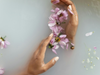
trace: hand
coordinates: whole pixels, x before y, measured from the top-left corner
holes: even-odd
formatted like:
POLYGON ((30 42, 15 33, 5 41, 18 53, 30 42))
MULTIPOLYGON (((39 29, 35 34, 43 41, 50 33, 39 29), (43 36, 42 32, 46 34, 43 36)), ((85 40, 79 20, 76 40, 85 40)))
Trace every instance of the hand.
POLYGON ((53 37, 53 33, 51 34, 50 35, 50 36, 41 42, 39 46, 36 51, 35 51, 31 60, 28 67, 28 73, 27 71, 28 75, 37 75, 42 73, 46 71, 54 65, 59 58, 60 57, 56 57, 51 60, 51 61, 46 64, 44 63, 44 59, 45 55, 46 47, 52 38, 53 37))
MULTIPOLYGON (((67 10, 70 10, 74 13, 72 14, 68 11, 69 16, 70 19, 68 25, 66 27, 66 33, 67 37, 70 41, 70 42, 74 44, 74 41, 77 29, 78 25, 78 15, 75 7, 72 1, 68 0, 59 0, 61 1, 57 0, 51 0, 52 4, 53 3, 58 1, 59 2, 55 4, 60 5, 64 5, 65 6, 67 10)), ((71 49, 74 49, 74 46, 71 46, 71 49)))

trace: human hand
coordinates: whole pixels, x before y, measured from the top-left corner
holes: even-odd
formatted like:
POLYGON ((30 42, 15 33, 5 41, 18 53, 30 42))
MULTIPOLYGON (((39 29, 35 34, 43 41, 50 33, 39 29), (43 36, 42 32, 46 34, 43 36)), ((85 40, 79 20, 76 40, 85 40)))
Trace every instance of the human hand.
MULTIPOLYGON (((70 21, 69 19, 69 21, 68 25, 66 27, 66 32, 67 38, 68 38, 70 42, 74 44, 74 41, 77 29, 78 25, 78 16, 75 6, 72 1, 68 0, 51 0, 52 3, 58 5, 64 5, 68 11, 70 21), (70 11, 70 12, 69 13, 69 11, 70 11), (73 13, 70 13, 71 12, 73 13)), ((71 46, 71 49, 74 49, 74 46, 71 46)))
POLYGON ((48 44, 52 38, 53 37, 53 33, 51 33, 48 38, 44 39, 40 44, 36 51, 35 51, 31 60, 28 67, 28 73, 27 71, 28 75, 37 75, 42 73, 46 71, 54 65, 59 58, 60 57, 56 57, 54 58, 46 64, 45 65, 44 60, 46 48, 48 44))

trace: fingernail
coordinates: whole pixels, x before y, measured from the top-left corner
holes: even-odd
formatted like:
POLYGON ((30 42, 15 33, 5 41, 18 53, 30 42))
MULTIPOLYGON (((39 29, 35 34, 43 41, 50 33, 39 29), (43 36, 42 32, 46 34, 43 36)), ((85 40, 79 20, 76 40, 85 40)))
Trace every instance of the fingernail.
POLYGON ((59 59, 59 57, 57 57, 56 56, 55 61, 58 61, 59 59))
POLYGON ((72 10, 72 6, 70 5, 69 4, 69 9, 72 10))
POLYGON ((53 35, 53 33, 52 33, 48 36, 52 37, 53 35))

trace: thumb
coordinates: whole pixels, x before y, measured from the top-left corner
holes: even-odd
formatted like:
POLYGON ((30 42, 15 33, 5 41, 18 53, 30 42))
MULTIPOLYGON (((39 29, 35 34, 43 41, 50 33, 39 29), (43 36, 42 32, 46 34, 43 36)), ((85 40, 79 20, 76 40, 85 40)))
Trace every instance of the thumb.
POLYGON ((55 65, 55 64, 59 59, 59 57, 55 57, 49 61, 45 66, 47 70, 53 66, 55 65))

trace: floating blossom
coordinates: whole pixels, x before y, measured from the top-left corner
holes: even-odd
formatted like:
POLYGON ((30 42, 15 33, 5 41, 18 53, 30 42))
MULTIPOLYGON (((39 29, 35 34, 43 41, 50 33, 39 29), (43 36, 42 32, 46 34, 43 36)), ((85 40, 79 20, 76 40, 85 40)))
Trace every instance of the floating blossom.
POLYGON ((3 75, 4 73, 4 69, 0 68, 0 75, 3 75))
POLYGON ((85 36, 89 36, 93 34, 95 32, 88 32, 90 33, 86 33, 85 36))
POLYGON ((98 48, 94 46, 95 51, 96 49, 98 48))
POLYGON ((93 65, 94 67, 96 66, 94 65, 93 65))
POLYGON ((93 52, 95 56, 96 52, 96 51, 93 52))
POLYGON ((87 63, 90 63, 90 59, 88 57, 87 59, 87 63))
POLYGON ((88 51, 91 51, 90 47, 88 51))
POLYGON ((93 69, 93 66, 90 66, 91 69, 93 69))
POLYGON ((90 53, 87 54, 90 55, 90 53))
POLYGON ((1 49, 6 48, 8 44, 9 46, 10 44, 6 39, 5 41, 5 37, 3 38, 4 37, 0 37, 0 45, 1 49))
POLYGON ((93 59, 93 56, 90 57, 93 59))
POLYGON ((53 1, 53 4, 56 4, 60 2, 60 0, 57 0, 53 1))
POLYGON ((99 60, 99 57, 96 57, 97 60, 99 60))
POLYGON ((82 63, 85 63, 85 60, 83 60, 82 63))
POLYGON ((88 70, 88 68, 85 69, 88 70))

